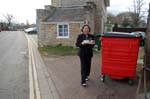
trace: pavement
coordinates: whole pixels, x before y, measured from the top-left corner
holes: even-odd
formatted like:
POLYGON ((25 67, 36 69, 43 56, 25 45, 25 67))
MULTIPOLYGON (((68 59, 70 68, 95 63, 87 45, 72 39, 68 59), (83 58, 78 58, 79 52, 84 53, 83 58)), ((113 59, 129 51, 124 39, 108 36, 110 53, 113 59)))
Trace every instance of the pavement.
POLYGON ((38 48, 37 41, 37 36, 35 35, 29 35, 25 34, 26 37, 28 41, 29 57, 29 90, 30 88, 29 93, 30 93, 29 95, 29 99, 60 99, 55 86, 51 78, 51 74, 50 76, 43 61, 38 51, 37 46, 38 48))
POLYGON ((136 99, 138 84, 138 80, 136 77, 134 80, 135 83, 132 86, 128 85, 128 81, 127 80, 123 80, 119 81, 112 79, 108 76, 107 76, 105 81, 104 83, 100 81, 100 77, 101 73, 100 74, 101 62, 101 55, 99 52, 98 54, 94 54, 92 61, 92 67, 91 72, 90 79, 87 83, 87 87, 85 88, 80 85, 80 61, 78 56, 57 56, 43 57, 43 59, 49 74, 50 74, 55 85, 58 93, 60 97, 60 99, 136 99))

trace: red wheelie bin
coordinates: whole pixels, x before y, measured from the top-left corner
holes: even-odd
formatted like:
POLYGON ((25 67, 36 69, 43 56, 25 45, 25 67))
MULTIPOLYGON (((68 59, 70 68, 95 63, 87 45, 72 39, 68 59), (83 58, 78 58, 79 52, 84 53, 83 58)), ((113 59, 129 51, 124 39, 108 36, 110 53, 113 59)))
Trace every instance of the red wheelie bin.
POLYGON ((112 78, 115 79, 121 80, 122 79, 129 78, 128 82, 129 84, 133 84, 133 80, 136 76, 136 69, 138 54, 140 42, 141 39, 139 35, 133 35, 128 33, 116 32, 109 32, 111 33, 106 33, 102 35, 101 39, 102 49, 102 58, 101 75, 102 73, 101 79, 104 83, 105 79, 105 75, 107 75, 112 78))

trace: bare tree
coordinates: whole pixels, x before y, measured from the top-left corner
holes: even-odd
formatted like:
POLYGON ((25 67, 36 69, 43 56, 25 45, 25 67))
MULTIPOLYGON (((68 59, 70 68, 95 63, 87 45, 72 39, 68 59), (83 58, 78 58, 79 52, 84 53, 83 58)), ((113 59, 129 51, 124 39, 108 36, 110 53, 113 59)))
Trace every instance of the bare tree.
POLYGON ((107 13, 107 21, 108 23, 115 24, 116 22, 116 16, 111 13, 107 13))
POLYGON ((8 14, 4 15, 5 18, 8 23, 8 25, 9 27, 12 23, 14 19, 14 16, 11 14, 8 14))
POLYGON ((131 8, 133 13, 132 16, 133 23, 135 27, 139 27, 139 26, 141 22, 142 18, 144 18, 145 13, 147 12, 146 9, 143 8, 145 5, 146 4, 144 0, 133 0, 133 4, 132 8, 131 8))
POLYGON ((133 26, 133 22, 132 17, 131 17, 133 13, 131 12, 125 11, 127 12, 123 12, 119 13, 116 17, 117 21, 118 24, 123 26, 124 27, 129 26, 133 26))

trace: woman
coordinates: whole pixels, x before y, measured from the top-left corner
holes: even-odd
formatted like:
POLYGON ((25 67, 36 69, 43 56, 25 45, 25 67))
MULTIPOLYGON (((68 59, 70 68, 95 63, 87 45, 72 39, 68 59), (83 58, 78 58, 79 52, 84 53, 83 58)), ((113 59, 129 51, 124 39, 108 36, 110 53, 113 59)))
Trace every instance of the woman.
POLYGON ((93 51, 92 49, 95 43, 94 38, 94 36, 90 34, 89 34, 91 30, 92 29, 88 26, 90 25, 83 25, 82 29, 81 30, 82 34, 78 35, 76 43, 76 46, 80 48, 79 49, 78 56, 80 57, 81 65, 81 83, 83 87, 86 87, 86 81, 88 81, 88 78, 90 74, 91 64, 91 60, 93 55, 93 51))

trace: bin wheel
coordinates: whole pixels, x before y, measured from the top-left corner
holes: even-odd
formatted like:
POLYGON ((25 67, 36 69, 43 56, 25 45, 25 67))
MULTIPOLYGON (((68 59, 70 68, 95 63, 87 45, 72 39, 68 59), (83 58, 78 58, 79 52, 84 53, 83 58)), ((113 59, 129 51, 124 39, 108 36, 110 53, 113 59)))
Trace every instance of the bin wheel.
POLYGON ((129 79, 128 82, 129 85, 133 85, 134 83, 133 79, 129 79))
POLYGON ((104 82, 105 80, 105 75, 101 75, 101 81, 104 82))

